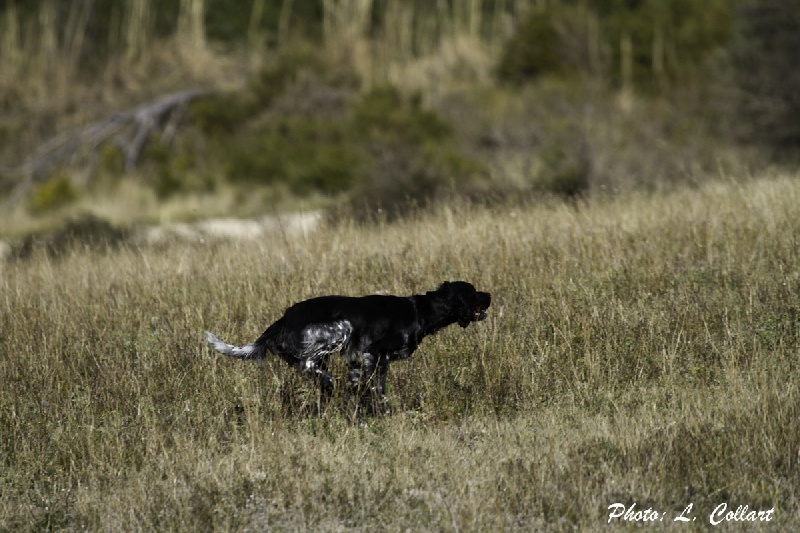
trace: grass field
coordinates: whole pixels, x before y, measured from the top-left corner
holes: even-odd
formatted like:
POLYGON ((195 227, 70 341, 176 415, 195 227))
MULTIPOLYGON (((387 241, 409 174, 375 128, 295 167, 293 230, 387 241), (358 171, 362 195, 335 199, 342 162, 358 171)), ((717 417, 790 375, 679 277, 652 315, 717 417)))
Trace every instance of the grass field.
MULTIPOLYGON (((612 503, 658 512, 661 520, 647 527, 682 531, 707 528, 716 508, 773 511, 770 523, 723 522, 725 529, 789 530, 800 527, 800 182, 794 175, 726 182, 657 195, 635 195, 571 204, 558 202, 486 207, 452 204, 393 223, 338 222, 303 237, 280 237, 252 242, 176 242, 168 247, 127 246, 103 252, 77 247, 65 257, 8 261, 0 266, 0 530, 360 530, 416 531, 593 530, 606 527, 612 503), (426 340, 411 360, 393 365, 388 379, 392 413, 354 421, 341 401, 318 413, 314 388, 278 360, 259 366, 217 356, 201 343, 206 328, 237 344, 250 342, 291 303, 318 294, 412 293, 431 290, 445 279, 465 279, 494 295, 489 319, 464 330, 455 326, 426 340)), ((644 525, 640 522, 613 520, 614 529, 644 525)))

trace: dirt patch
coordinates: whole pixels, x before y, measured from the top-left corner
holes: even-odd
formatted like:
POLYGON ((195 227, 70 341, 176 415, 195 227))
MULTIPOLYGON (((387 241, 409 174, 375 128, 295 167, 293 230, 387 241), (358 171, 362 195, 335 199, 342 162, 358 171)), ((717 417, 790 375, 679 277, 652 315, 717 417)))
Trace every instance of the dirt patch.
POLYGON ((228 218, 209 219, 194 223, 176 223, 145 228, 137 232, 136 240, 149 245, 160 244, 176 240, 185 241, 204 242, 208 240, 253 240, 272 235, 303 235, 314 231, 318 228, 322 218, 322 213, 317 211, 306 213, 296 213, 268 216, 255 220, 228 218))

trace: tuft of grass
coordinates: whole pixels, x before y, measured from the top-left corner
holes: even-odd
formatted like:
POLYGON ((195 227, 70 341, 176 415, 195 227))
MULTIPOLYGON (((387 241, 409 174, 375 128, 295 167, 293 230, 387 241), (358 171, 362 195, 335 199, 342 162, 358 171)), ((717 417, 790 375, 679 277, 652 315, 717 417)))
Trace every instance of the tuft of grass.
POLYGON ((303 236, 246 242, 175 242, 170 247, 124 246, 102 250, 76 245, 54 262, 45 253, 3 264, 0 282, 0 453, 2 469, 0 529, 191 530, 203 529, 594 530, 606 525, 613 502, 666 512, 665 525, 691 505, 700 526, 718 504, 776 510, 770 528, 793 530, 800 524, 799 419, 800 265, 800 183, 795 175, 769 179, 708 184, 667 194, 484 207, 454 202, 392 222, 363 223, 346 219, 303 236), (275 358, 260 366, 215 356, 202 345, 206 328, 237 344, 251 341, 291 303, 319 294, 415 293, 457 277, 494 294, 489 319, 466 329, 450 328, 428 339, 410 360, 392 365, 388 384, 392 413, 354 421, 345 403, 335 401, 318 413, 315 388, 275 358))

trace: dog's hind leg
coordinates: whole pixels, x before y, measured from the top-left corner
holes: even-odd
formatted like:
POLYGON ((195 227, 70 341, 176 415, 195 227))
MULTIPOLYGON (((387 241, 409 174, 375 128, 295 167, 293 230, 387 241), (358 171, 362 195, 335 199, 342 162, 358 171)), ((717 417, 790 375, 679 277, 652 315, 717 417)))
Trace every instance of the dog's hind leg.
POLYGON ((323 360, 318 362, 311 359, 307 359, 298 363, 296 366, 303 374, 310 377, 319 383, 322 391, 326 396, 330 396, 332 394, 335 384, 333 375, 327 371, 327 361, 323 360))
POLYGON ((351 354, 348 358, 348 382, 351 396, 355 397, 359 410, 365 408, 368 413, 373 415, 381 412, 385 402, 384 398, 386 374, 388 367, 388 359, 384 356, 375 356, 367 351, 362 354, 351 354))
POLYGON ((319 393, 317 401, 317 408, 320 415, 330 399, 333 395, 335 384, 334 378, 332 374, 328 372, 327 365, 327 358, 324 358, 318 363, 312 360, 307 360, 299 362, 294 366, 304 375, 312 379, 318 385, 319 393))
POLYGON ((386 356, 381 356, 378 361, 376 378, 377 380, 376 386, 378 387, 378 392, 381 398, 384 398, 386 393, 386 382, 388 373, 389 363, 389 358, 386 356))
POLYGON ((324 394, 330 396, 334 388, 334 378, 327 370, 327 360, 333 354, 342 351, 349 341, 352 330, 352 324, 345 319, 328 323, 319 323, 308 325, 302 330, 299 340, 300 350, 294 365, 304 374, 313 378, 318 381, 324 394))

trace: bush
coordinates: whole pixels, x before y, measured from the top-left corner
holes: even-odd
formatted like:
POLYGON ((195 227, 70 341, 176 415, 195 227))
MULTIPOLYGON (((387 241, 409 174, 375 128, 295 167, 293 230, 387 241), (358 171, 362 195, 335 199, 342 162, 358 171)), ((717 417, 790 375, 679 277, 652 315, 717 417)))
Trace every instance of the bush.
POLYGON ((378 206, 398 214, 413 205, 423 204, 454 187, 463 187, 476 176, 485 174, 486 170, 480 162, 459 152, 456 147, 453 127, 435 112, 423 109, 418 95, 406 100, 393 86, 378 87, 364 95, 355 107, 352 125, 354 132, 368 149, 369 178, 353 197, 353 204, 360 209, 363 205, 378 206))
POLYGON ((355 133, 372 144, 389 145, 408 145, 419 146, 427 142, 439 142, 452 138, 452 127, 435 112, 424 110, 421 105, 421 99, 417 94, 406 102, 397 89, 392 86, 376 87, 364 95, 355 107, 352 125, 355 133))
POLYGON ((348 137, 347 127, 333 120, 296 116, 284 118, 275 123, 270 123, 242 138, 243 142, 233 146, 227 173, 233 181, 268 184, 284 181, 294 193, 302 195, 317 190, 327 193, 335 193, 348 190, 361 179, 359 155, 348 137))
POLYGON ((32 213, 39 214, 56 210, 65 206, 75 201, 78 197, 78 190, 67 176, 57 176, 42 184, 36 187, 30 199, 30 206, 32 213))
POLYGON ((330 93, 336 92, 315 77, 305 81, 317 85, 316 89, 300 86, 291 89, 304 90, 310 95, 327 95, 314 105, 327 107, 314 110, 308 107, 310 99, 281 97, 269 110, 264 118, 242 126, 236 136, 228 136, 222 145, 227 158, 226 173, 231 181, 269 185, 284 182, 294 194, 306 195, 315 191, 330 194, 353 192, 360 199, 386 206, 411 198, 422 200, 429 198, 446 185, 483 172, 483 167, 475 161, 460 154, 455 148, 453 127, 438 114, 423 107, 419 97, 404 98, 395 87, 378 87, 362 95, 350 106, 344 97, 337 97, 336 104, 331 106, 330 93))
POLYGON ((98 250, 117 247, 128 239, 131 233, 127 229, 115 227, 106 220, 90 214, 84 214, 67 222, 64 226, 58 229, 28 236, 17 246, 12 251, 12 257, 21 260, 26 260, 32 257, 37 250, 43 251, 50 257, 59 257, 77 246, 98 250))
POLYGON ((318 48, 301 43, 281 52, 272 63, 260 71, 243 91, 221 94, 192 102, 189 115, 200 132, 211 136, 210 148, 230 181, 243 183, 268 185, 280 182, 285 183, 294 194, 303 195, 316 191, 335 193, 351 189, 361 178, 360 155, 351 135, 350 124, 346 119, 346 104, 336 83, 352 84, 353 78, 339 72, 333 74, 322 60, 318 48))
POLYGON ((236 93, 216 93, 203 98, 194 99, 188 106, 188 112, 193 125, 203 133, 217 139, 233 134, 249 116, 253 110, 253 106, 244 101, 243 95, 236 93))

